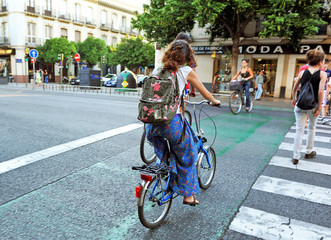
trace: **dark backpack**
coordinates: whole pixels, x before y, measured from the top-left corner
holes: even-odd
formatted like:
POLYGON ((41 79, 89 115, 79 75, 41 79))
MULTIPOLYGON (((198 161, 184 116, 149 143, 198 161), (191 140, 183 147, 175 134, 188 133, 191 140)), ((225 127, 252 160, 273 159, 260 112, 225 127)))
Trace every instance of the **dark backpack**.
MULTIPOLYGON (((298 107, 303 110, 310 110, 316 107, 317 103, 315 99, 315 96, 313 86, 311 82, 312 78, 315 73, 315 71, 310 77, 309 79, 301 88, 299 96, 297 100, 297 107, 298 107)), ((305 70, 308 71, 310 70, 305 70)))
POLYGON ((138 117, 139 120, 145 123, 158 124, 167 124, 173 119, 176 114, 179 104, 184 100, 181 101, 178 81, 175 73, 161 68, 157 72, 145 79, 139 104, 138 108, 139 112, 138 117))

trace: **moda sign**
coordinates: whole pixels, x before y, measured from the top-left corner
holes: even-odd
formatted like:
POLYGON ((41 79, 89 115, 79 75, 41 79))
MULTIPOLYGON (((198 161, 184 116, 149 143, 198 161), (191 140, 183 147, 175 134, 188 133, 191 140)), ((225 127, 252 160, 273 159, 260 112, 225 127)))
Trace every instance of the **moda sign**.
MULTIPOLYGON (((251 45, 239 46, 239 54, 304 54, 311 49, 315 49, 323 51, 327 54, 331 54, 331 44, 307 44, 300 46, 299 50, 296 51, 292 48, 285 45, 251 45)), ((196 55, 207 55, 215 53, 218 54, 225 54, 228 52, 232 52, 232 46, 193 46, 192 48, 196 55)))

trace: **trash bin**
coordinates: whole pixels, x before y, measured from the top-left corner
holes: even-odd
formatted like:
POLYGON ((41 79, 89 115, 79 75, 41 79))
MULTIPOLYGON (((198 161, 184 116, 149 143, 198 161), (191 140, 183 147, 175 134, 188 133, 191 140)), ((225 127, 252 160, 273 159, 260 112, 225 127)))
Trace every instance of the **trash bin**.
POLYGON ((137 88, 137 79, 134 73, 128 70, 124 70, 126 71, 123 71, 118 75, 117 80, 116 88, 137 88))
POLYGON ((80 71, 80 84, 79 82, 80 88, 87 88, 96 87, 100 87, 101 71, 99 70, 83 69, 81 70, 80 71))

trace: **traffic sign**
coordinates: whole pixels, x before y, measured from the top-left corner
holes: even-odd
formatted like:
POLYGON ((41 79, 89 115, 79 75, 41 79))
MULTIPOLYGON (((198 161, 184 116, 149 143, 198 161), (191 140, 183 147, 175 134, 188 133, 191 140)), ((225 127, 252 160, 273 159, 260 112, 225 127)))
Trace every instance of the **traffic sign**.
POLYGON ((29 54, 31 58, 37 58, 38 56, 38 51, 35 49, 31 49, 33 50, 30 50, 29 54))
POLYGON ((80 54, 75 54, 74 58, 77 62, 80 61, 80 54))
POLYGON ((36 58, 31 58, 31 63, 34 63, 35 59, 36 58))

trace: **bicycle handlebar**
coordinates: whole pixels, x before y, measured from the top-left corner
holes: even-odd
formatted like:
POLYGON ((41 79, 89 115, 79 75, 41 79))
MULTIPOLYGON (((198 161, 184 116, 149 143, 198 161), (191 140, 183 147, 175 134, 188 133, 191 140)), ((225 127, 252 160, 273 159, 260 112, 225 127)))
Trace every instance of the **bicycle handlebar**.
POLYGON ((193 102, 185 100, 183 101, 186 103, 192 105, 200 105, 206 103, 211 106, 221 107, 221 104, 213 105, 211 105, 211 102, 207 100, 203 100, 199 102, 193 102))

